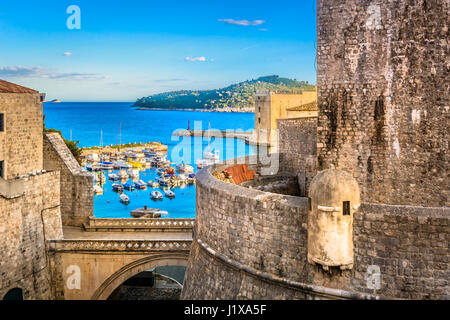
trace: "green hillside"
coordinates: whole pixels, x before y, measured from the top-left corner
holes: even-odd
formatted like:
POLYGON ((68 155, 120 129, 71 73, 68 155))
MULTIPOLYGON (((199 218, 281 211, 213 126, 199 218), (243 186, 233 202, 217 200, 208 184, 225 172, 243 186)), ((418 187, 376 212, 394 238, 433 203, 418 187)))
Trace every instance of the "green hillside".
POLYGON ((195 91, 187 90, 167 92, 153 95, 139 99, 135 102, 134 107, 154 109, 152 108, 175 109, 204 109, 222 111, 230 111, 231 107, 235 111, 253 111, 255 93, 260 90, 268 90, 283 93, 300 93, 304 91, 314 90, 315 87, 307 82, 283 78, 275 75, 271 76, 261 77, 255 80, 247 81, 232 85, 222 89, 213 90, 195 91))

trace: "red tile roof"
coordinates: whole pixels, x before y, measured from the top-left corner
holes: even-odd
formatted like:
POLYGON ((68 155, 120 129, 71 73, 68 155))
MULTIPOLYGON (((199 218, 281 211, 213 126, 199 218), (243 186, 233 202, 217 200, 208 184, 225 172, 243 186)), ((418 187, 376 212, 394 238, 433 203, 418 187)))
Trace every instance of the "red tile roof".
POLYGON ((0 93, 39 93, 38 91, 34 90, 5 81, 0 79, 0 93))

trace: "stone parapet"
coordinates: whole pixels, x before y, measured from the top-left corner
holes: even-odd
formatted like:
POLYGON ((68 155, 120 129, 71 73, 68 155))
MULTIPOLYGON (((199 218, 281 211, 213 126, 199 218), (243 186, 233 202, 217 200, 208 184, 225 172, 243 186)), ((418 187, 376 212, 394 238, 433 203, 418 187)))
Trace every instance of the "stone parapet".
POLYGON ((49 250, 52 252, 69 252, 67 251, 76 252, 122 252, 126 253, 135 252, 150 252, 152 253, 156 251, 189 251, 191 247, 192 241, 190 240, 108 240, 110 239, 102 240, 70 240, 65 239, 61 240, 52 240, 48 241, 49 250))
POLYGON ((195 219, 164 219, 158 218, 150 219, 142 218, 138 219, 120 218, 93 218, 91 217, 88 223, 83 224, 86 231, 95 232, 120 231, 135 232, 150 232, 154 231, 161 232, 191 232, 194 226, 195 219))

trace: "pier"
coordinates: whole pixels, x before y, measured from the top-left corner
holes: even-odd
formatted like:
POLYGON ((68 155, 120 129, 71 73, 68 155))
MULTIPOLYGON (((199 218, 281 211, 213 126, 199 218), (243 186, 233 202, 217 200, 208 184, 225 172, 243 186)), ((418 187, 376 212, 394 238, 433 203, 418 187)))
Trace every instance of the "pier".
MULTIPOLYGON (((212 129, 210 130, 180 130, 173 133, 173 136, 180 136, 203 137, 215 137, 235 139, 239 139, 244 140, 246 144, 251 145, 258 145, 255 133, 252 131, 243 132, 237 131, 232 131, 216 130, 212 129)), ((260 142, 259 145, 263 145, 260 142)))

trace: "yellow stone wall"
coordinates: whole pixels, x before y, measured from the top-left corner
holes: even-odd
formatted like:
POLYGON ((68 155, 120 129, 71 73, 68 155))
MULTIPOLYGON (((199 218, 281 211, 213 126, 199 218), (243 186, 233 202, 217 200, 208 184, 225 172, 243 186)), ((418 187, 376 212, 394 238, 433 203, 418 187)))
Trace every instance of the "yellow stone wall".
POLYGON ((261 92, 257 93, 255 101, 255 130, 258 136, 262 130, 267 130, 269 133, 268 141, 272 138, 274 130, 277 130, 277 119, 304 117, 317 116, 319 112, 313 111, 288 111, 289 108, 300 106, 316 101, 317 101, 317 91, 306 91, 301 94, 284 94, 268 92, 261 92))

